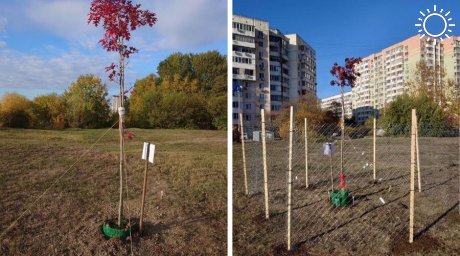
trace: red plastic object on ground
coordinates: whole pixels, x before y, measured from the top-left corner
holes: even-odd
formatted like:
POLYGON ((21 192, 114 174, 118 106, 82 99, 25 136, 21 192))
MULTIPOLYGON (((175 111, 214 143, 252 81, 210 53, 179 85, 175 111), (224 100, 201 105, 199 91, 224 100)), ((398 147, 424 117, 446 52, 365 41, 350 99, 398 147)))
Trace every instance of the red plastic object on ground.
POLYGON ((346 176, 344 172, 342 171, 340 174, 340 187, 342 190, 346 188, 346 184, 345 180, 346 176))

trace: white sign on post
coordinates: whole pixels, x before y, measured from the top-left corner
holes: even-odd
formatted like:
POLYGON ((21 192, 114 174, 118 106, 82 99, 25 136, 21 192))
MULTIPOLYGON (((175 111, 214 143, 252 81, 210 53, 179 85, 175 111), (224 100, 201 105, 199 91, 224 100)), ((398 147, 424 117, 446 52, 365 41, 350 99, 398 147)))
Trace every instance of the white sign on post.
POLYGON ((154 162, 155 144, 154 146, 154 144, 150 144, 150 148, 149 153, 148 161, 153 164, 154 162))
POLYGON ((147 158, 149 162, 153 164, 154 160, 155 146, 154 144, 151 144, 147 142, 144 142, 142 156, 142 160, 147 160, 147 158), (148 156, 147 154, 148 151, 148 156))
POLYGON ((335 152, 335 145, 332 143, 324 143, 323 146, 323 155, 326 156, 330 156, 328 155, 332 156, 335 152))
POLYGON ((142 160, 146 160, 147 158, 147 151, 149 143, 145 142, 144 141, 142 155, 142 160))

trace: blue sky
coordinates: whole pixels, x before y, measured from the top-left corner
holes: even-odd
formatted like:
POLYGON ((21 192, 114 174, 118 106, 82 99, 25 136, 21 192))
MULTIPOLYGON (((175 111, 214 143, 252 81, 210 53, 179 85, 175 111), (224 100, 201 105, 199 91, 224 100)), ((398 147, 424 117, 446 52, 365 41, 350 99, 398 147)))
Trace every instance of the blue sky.
MULTIPOLYGON (((8 92, 17 92, 31 98, 37 95, 53 92, 61 93, 81 74, 93 73, 101 77, 107 84, 112 95, 117 92, 116 84, 108 82, 103 69, 115 60, 115 56, 104 51, 97 43, 103 34, 102 30, 87 24, 87 17, 91 0, 1 0, 0 5, 0 96, 8 92)), ((127 75, 127 86, 132 85, 136 80, 156 71, 158 63, 174 52, 202 52, 210 50, 217 50, 223 54, 227 54, 227 0, 135 0, 132 2, 142 4, 142 8, 149 9, 157 14, 158 22, 153 28, 149 27, 134 31, 131 42, 141 51, 129 60, 127 75)))
MULTIPOLYGON (((365 57, 384 48, 414 35, 418 34, 415 24, 421 15, 419 11, 433 10, 433 5, 436 4, 438 9, 443 8, 445 13, 450 9, 453 23, 458 25, 452 29, 454 35, 460 35, 460 3, 456 0, 431 1, 427 0, 398 0, 376 1, 363 0, 343 1, 309 1, 287 0, 283 1, 243 0, 233 0, 233 13, 268 21, 271 27, 280 29, 285 34, 297 33, 315 49, 317 54, 317 65, 318 97, 322 98, 340 93, 339 87, 330 87, 329 82, 332 78, 329 71, 334 62, 342 63, 346 57, 365 57)), ((439 31, 443 25, 442 20, 429 18, 426 28, 430 31, 439 31)))

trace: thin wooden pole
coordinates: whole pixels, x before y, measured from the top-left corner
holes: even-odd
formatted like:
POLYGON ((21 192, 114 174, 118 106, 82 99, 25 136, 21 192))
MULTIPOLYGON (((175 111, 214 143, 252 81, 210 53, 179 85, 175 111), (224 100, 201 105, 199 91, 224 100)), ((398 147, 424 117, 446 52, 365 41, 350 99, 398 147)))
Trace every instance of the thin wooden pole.
POLYGON ((267 168, 266 151, 266 137, 265 120, 264 109, 261 109, 261 113, 262 131, 262 145, 263 151, 262 149, 263 154, 263 158, 264 178, 264 185, 265 205, 265 218, 269 220, 269 214, 268 185, 268 172, 267 168))
POLYGON ((421 178, 420 165, 419 149, 418 126, 418 120, 416 115, 415 123, 415 127, 416 145, 416 153, 417 167, 417 171, 418 177, 417 175, 418 181, 418 189, 420 193, 422 190, 421 178))
MULTIPOLYGON (((119 63, 120 71, 119 80, 120 92, 119 97, 120 103, 119 110, 119 135, 120 147, 119 158, 120 156, 119 163, 119 180, 120 182, 119 195, 118 223, 117 223, 120 228, 122 223, 123 209, 123 181, 124 159, 124 137, 123 139, 124 131, 124 118, 125 114, 124 103, 124 57, 120 49, 119 56, 119 63)), ((123 40, 121 37, 119 40, 119 45, 123 45, 123 40)))
POLYGON ((288 211, 287 232, 287 248, 289 252, 291 249, 291 201, 292 171, 292 151, 293 129, 293 106, 291 106, 290 109, 290 114, 289 145, 289 154, 288 175, 288 207, 287 211, 288 211))
POLYGON ((334 186, 333 183, 334 183, 333 179, 334 181, 333 176, 333 170, 332 155, 332 145, 329 145, 330 149, 330 153, 329 157, 330 163, 330 169, 331 185, 331 191, 334 191, 334 186))
POLYGON ((343 162, 344 164, 343 157, 343 151, 345 135, 344 136, 345 130, 345 124, 344 122, 345 120, 344 96, 344 86, 341 86, 341 96, 342 106, 341 121, 341 134, 340 153, 340 173, 342 176, 343 170, 343 162))
POLYGON ((248 192, 247 171, 246 163, 245 148, 244 135, 243 118, 243 114, 241 113, 239 113, 240 126, 242 149, 243 166, 244 176, 245 193, 246 195, 250 194, 248 192))
POLYGON ((373 123, 373 177, 374 183, 376 180, 376 119, 374 116, 373 123))
POLYGON ((306 188, 310 187, 309 186, 308 167, 308 136, 307 131, 308 133, 307 122, 307 118, 305 118, 304 121, 304 127, 305 151, 305 172, 306 178, 305 176, 306 188))
MULTIPOLYGON (((118 111, 119 111, 119 143, 120 141, 119 150, 120 150, 119 155, 119 180, 120 184, 119 191, 119 199, 118 218, 117 223, 118 227, 121 227, 123 215, 123 181, 124 159, 124 147, 123 128, 124 111, 125 111, 123 107, 120 107, 118 111)), ((120 100, 122 103, 123 99, 122 98, 123 96, 124 95, 120 94, 120 100)))
POLYGON ((416 110, 412 108, 412 116, 411 137, 411 154, 410 175, 410 193, 409 224, 409 243, 413 243, 413 238, 414 216, 414 202, 415 172, 416 144, 416 110))
POLYGON ((148 165, 148 161, 150 152, 149 151, 150 147, 150 143, 147 143, 146 157, 145 161, 144 176, 143 187, 141 205, 140 220, 139 231, 142 236, 143 226, 144 206, 146 192, 147 182, 148 165))

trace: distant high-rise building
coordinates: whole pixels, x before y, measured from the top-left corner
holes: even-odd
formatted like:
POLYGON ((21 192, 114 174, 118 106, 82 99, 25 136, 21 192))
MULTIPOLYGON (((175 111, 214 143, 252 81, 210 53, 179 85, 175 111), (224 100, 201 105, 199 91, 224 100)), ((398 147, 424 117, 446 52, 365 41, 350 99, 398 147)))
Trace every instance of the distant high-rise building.
POLYGON ((270 110, 275 113, 280 110, 283 102, 289 101, 289 90, 290 82, 289 77, 288 54, 288 48, 289 42, 288 38, 284 35, 277 29, 270 29, 269 47, 270 51, 270 61, 269 65, 270 77, 270 110))
POLYGON ((417 35, 386 48, 379 52, 365 57, 361 63, 357 65, 357 70, 361 75, 357 80, 356 85, 352 90, 352 94, 353 114, 356 121, 360 123, 365 121, 369 116, 378 114, 378 110, 383 108, 389 103, 395 100, 397 96, 401 95, 409 88, 406 88, 406 82, 414 80, 417 62, 425 61, 428 67, 443 67, 446 71, 446 78, 455 79, 458 83, 460 74, 459 63, 460 50, 458 37, 453 37, 434 44, 426 39, 417 35))
MULTIPOLYGON (((333 96, 322 99, 321 100, 321 108, 330 110, 335 111, 339 117, 341 117, 342 109, 341 105, 342 105, 341 93, 333 96)), ((351 118, 352 116, 352 112, 353 108, 352 103, 352 92, 348 92, 344 93, 344 102, 345 118, 351 118)))
POLYGON ((233 95, 233 124, 238 124, 238 113, 242 111, 245 124, 250 125, 260 124, 260 109, 265 109, 268 120, 281 109, 282 104, 290 102, 310 92, 316 94, 316 62, 315 51, 297 34, 285 35, 277 29, 270 29, 269 22, 237 15, 233 15, 232 34, 232 60, 233 88, 235 88, 233 95))
POLYGON ((111 102, 111 111, 115 113, 118 112, 118 108, 121 106, 120 97, 119 95, 113 95, 110 104, 111 102))
POLYGON ((233 123, 238 124, 238 112, 242 112, 245 123, 250 124, 256 122, 260 119, 260 109, 263 108, 269 111, 270 107, 269 63, 269 49, 268 45, 269 37, 269 29, 268 22, 240 16, 233 15, 232 51, 233 65, 232 72, 234 86, 241 89, 233 95, 233 123))
MULTIPOLYGON (((460 36, 453 36, 443 40, 444 52, 444 68, 446 73, 446 77, 454 80, 456 84, 457 88, 457 93, 460 93, 460 36)), ((460 97, 460 95, 456 96, 460 97)))
POLYGON ((290 99, 295 99, 302 95, 311 94, 316 95, 317 86, 316 77, 316 51, 297 34, 290 34, 285 36, 289 39, 289 62, 290 78, 289 94, 290 99))

